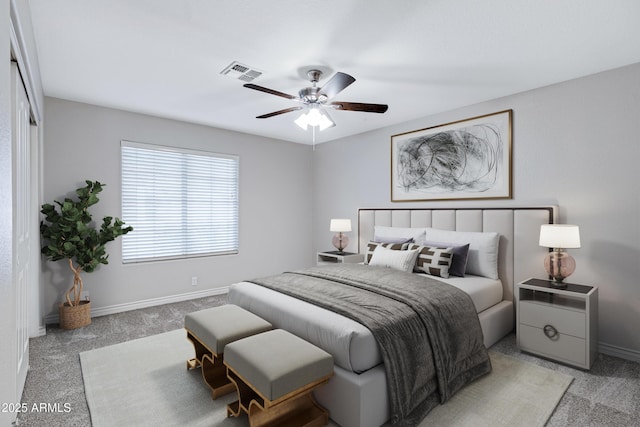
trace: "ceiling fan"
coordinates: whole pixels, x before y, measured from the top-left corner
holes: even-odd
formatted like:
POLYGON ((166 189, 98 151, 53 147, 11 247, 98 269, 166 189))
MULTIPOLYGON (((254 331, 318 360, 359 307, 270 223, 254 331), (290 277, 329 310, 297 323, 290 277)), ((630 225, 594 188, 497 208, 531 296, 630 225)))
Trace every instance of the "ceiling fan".
POLYGON ((338 72, 328 80, 323 87, 316 86, 322 74, 321 70, 311 69, 306 73, 312 86, 301 89, 296 96, 249 83, 243 85, 245 87, 289 99, 304 104, 257 116, 256 118, 263 119, 299 110, 307 109, 308 111, 296 120, 296 124, 306 130, 308 126, 320 126, 320 131, 336 125, 324 108, 330 108, 338 110, 383 113, 387 111, 388 105, 383 104, 361 103, 334 101, 330 101, 332 98, 354 82, 355 78, 342 72, 338 72))

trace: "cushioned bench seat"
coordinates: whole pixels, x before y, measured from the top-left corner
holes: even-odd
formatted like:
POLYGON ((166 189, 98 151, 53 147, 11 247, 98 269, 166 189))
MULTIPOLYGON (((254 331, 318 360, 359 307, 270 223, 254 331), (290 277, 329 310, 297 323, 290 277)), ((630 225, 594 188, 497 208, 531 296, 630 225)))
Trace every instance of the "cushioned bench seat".
POLYGON ((319 348, 286 331, 277 329, 239 340, 226 345, 224 363, 227 367, 229 379, 237 385, 238 401, 228 405, 227 416, 238 416, 242 413, 248 413, 251 427, 271 425, 320 426, 328 423, 328 415, 325 409, 317 404, 311 394, 315 388, 327 382, 333 374, 333 359, 330 354, 319 348))
POLYGON ((235 391, 235 387, 227 378, 226 369, 223 363, 223 355, 225 347, 230 343, 240 339, 273 329, 272 324, 244 309, 234 305, 229 304, 187 314, 185 318, 185 328, 187 332, 187 338, 193 343, 195 350, 195 357, 187 361, 187 369, 202 367, 202 374, 206 384, 211 388, 213 399, 225 394, 235 391))

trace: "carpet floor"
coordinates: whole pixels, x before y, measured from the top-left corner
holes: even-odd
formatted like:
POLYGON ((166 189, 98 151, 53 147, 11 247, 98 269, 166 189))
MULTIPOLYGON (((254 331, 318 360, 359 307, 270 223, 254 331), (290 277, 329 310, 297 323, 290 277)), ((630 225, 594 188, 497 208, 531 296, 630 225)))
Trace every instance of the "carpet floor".
MULTIPOLYGON (((198 370, 187 371, 186 360, 194 356, 193 345, 186 340, 184 329, 168 332, 81 353, 80 357, 86 395, 93 427, 111 427, 127 425, 156 427, 186 425, 197 427, 242 427, 247 425, 246 417, 226 418, 226 405, 237 398, 235 393, 213 401, 198 370)), ((526 425, 530 427, 543 427, 573 379, 569 376, 495 352, 490 352, 493 368, 492 372, 459 391, 447 404, 436 407, 420 425, 449 427, 510 427, 516 425, 526 425)))
MULTIPOLYGON (((30 370, 28 374, 22 400, 30 410, 19 415, 18 421, 21 426, 47 427, 71 426, 90 427, 91 423, 81 371, 79 353, 86 351, 181 328, 186 313, 224 304, 227 296, 222 295, 132 311, 94 318, 92 324, 81 329, 69 331, 60 329, 55 325, 49 325, 45 336, 30 339, 30 370), (38 411, 32 408, 45 408, 38 411)), ((625 427, 638 426, 640 418, 640 364, 601 354, 590 371, 583 371, 518 352, 515 341, 515 335, 510 334, 492 347, 492 351, 501 353, 572 376, 574 380, 549 420, 547 426, 600 426, 625 427)))

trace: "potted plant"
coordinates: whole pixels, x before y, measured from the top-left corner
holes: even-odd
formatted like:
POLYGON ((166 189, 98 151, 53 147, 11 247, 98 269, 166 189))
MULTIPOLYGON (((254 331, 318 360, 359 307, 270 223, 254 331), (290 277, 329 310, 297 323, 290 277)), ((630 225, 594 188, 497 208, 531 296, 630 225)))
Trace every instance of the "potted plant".
POLYGON ((97 195, 102 191, 104 184, 87 180, 86 186, 76 189, 77 201, 66 197, 63 202, 54 201, 55 205, 47 204, 42 205, 41 213, 46 216, 40 225, 40 231, 43 241, 42 253, 48 260, 55 261, 66 259, 74 275, 73 285, 65 294, 65 302, 59 304, 60 327, 64 329, 73 329, 91 324, 90 305, 90 300, 81 300, 83 282, 80 273, 84 271, 88 273, 92 272, 101 264, 108 264, 108 256, 105 245, 116 238, 133 230, 131 226, 124 227, 124 223, 118 218, 107 216, 103 218, 103 222, 100 228, 93 222, 89 208, 99 202, 97 195))

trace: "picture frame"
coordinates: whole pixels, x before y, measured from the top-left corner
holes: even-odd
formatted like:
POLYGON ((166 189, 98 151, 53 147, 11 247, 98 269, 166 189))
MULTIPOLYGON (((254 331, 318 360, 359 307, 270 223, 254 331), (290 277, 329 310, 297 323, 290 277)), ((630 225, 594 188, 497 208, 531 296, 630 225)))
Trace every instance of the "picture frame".
POLYGON ((438 200, 503 199, 512 198, 512 109, 497 112, 391 136, 391 202, 433 201, 438 200))

